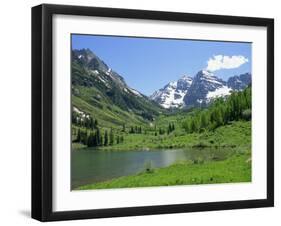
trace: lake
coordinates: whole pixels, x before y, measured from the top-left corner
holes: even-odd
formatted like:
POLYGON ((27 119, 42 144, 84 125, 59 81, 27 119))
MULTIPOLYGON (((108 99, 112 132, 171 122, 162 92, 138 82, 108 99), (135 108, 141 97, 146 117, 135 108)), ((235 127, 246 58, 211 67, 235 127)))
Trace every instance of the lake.
POLYGON ((193 149, 175 149, 159 150, 147 151, 143 150, 129 151, 105 151, 92 149, 88 148, 89 149, 75 150, 72 151, 71 162, 71 173, 72 189, 82 185, 105 181, 122 176, 133 175, 140 172, 145 171, 146 167, 151 166, 154 168, 166 167, 174 163, 187 160, 196 161, 205 161, 225 159, 232 151, 229 149, 193 149))

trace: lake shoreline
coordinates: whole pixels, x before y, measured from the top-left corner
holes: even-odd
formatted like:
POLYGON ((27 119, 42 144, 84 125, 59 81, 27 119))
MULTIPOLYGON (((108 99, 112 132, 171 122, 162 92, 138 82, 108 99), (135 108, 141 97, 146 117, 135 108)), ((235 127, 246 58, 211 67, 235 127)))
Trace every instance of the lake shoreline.
POLYGON ((133 175, 119 177, 111 180, 79 186, 73 189, 74 190, 104 189, 117 188, 144 187, 162 186, 179 185, 205 184, 224 183, 249 182, 251 181, 251 156, 248 152, 243 154, 236 154, 224 160, 217 161, 215 160, 208 162, 198 162, 194 163, 188 162, 176 163, 166 167, 151 169, 147 172, 143 172, 133 175))
MULTIPOLYGON (((163 136, 156 137, 151 135, 144 139, 143 134, 131 134, 123 143, 94 148, 87 148, 80 145, 74 145, 79 148, 71 150, 72 160, 72 173, 71 179, 73 187, 78 187, 87 184, 110 180, 111 179, 135 174, 143 170, 144 166, 150 160, 156 168, 165 167, 179 160, 191 159, 200 162, 207 159, 221 160, 225 158, 224 156, 230 157, 231 153, 251 153, 251 123, 242 121, 220 127, 213 131, 180 135, 172 134, 169 136, 163 136), (191 157, 189 152, 193 153, 191 157), (188 152, 184 154, 181 152, 188 152)), ((200 167, 196 170, 200 173, 200 167)))
MULTIPOLYGON (((177 146, 173 147, 169 146, 159 147, 150 147, 152 148, 147 147, 143 147, 136 149, 132 149, 116 148, 112 147, 108 148, 87 148, 89 147, 77 148, 71 150, 74 151, 90 151, 88 150, 95 151, 109 151, 116 152, 116 151, 120 152, 139 151, 152 151, 159 150, 163 149, 163 151, 168 150, 187 149, 223 149, 228 148, 233 149, 238 148, 236 145, 228 144, 230 145, 219 145, 221 146, 215 145, 205 145, 197 144, 199 145, 185 146, 177 146)), ((248 145, 241 146, 243 147, 240 146, 239 148, 249 148, 249 145, 248 145)))

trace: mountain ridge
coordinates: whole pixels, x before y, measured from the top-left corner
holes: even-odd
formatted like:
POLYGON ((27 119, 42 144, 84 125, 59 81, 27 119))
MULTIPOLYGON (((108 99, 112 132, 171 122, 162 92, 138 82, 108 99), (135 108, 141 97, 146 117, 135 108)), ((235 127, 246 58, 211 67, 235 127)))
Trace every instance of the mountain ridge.
POLYGON ((182 97, 177 99, 175 95, 178 88, 176 84, 181 79, 169 83, 162 88, 154 92, 150 97, 152 99, 167 109, 172 108, 182 108, 201 107, 205 107, 214 99, 218 97, 222 97, 227 96, 233 91, 240 91, 246 88, 251 82, 251 73, 246 73, 232 76, 226 81, 219 78, 209 71, 205 70, 200 70, 194 77, 188 76, 189 80, 189 86, 184 87, 181 91, 182 97))
POLYGON ((72 82, 74 95, 78 96, 77 87, 87 87, 92 89, 91 92, 97 94, 92 96, 90 102, 102 106, 100 102, 105 102, 110 105, 116 105, 120 108, 125 111, 134 113, 149 120, 153 120, 154 116, 165 110, 163 109, 180 108, 205 107, 214 99, 218 97, 224 97, 235 91, 239 91, 245 89, 251 82, 251 73, 246 73, 232 76, 226 81, 219 78, 209 71, 205 70, 200 70, 195 76, 185 75, 181 76, 178 80, 170 82, 160 89, 155 91, 152 95, 147 96, 127 85, 124 78, 112 69, 93 52, 89 49, 82 49, 78 50, 72 50, 72 82), (101 101, 102 98, 106 101, 101 101))
POLYGON ((126 122, 134 124, 142 123, 145 121, 151 121, 164 110, 161 106, 138 91, 128 86, 123 77, 113 70, 89 49, 82 49, 80 50, 72 50, 72 85, 73 107, 75 107, 86 114, 91 114, 101 122, 108 127, 112 125, 122 125, 126 122))

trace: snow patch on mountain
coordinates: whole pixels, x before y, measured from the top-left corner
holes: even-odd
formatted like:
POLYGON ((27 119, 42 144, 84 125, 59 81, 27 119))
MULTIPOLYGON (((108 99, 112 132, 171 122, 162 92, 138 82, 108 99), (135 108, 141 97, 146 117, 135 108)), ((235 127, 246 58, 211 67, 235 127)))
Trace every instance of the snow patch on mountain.
POLYGON ((75 107, 73 107, 73 111, 77 113, 80 117, 85 118, 90 118, 90 116, 82 111, 75 107))
POLYGON ((97 70, 93 70, 91 71, 95 74, 99 74, 99 71, 97 70))
POLYGON ((179 80, 170 82, 162 88, 154 92, 150 97, 153 100, 161 105, 165 108, 178 108, 183 107, 184 104, 183 99, 184 97, 187 93, 190 86, 192 82, 192 78, 188 76, 184 75, 186 76, 182 76, 179 80))
POLYGON ((129 89, 133 94, 137 96, 142 97, 142 95, 137 91, 135 89, 129 88, 129 89))
POLYGON ((164 94, 160 97, 163 101, 161 105, 165 108, 169 108, 180 107, 183 105, 183 99, 187 91, 178 91, 177 93, 175 89, 170 89, 170 90, 169 94, 164 94))
POLYGON ((208 99, 212 99, 225 96, 230 95, 230 94, 232 90, 232 89, 226 86, 221 86, 223 87, 220 87, 213 91, 208 92, 207 96, 205 97, 208 99))

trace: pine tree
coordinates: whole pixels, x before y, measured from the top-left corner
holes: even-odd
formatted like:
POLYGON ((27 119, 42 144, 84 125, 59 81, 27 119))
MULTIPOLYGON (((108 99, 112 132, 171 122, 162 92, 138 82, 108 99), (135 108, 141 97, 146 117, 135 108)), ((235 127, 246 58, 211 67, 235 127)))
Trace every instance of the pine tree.
POLYGON ((82 127, 85 127, 85 122, 84 118, 80 118, 80 122, 82 127))
POLYGON ((81 132, 80 128, 78 129, 77 140, 76 138, 77 142, 79 142, 80 144, 81 140, 81 132))
POLYGON ((223 119, 222 112, 220 108, 218 108, 216 112, 216 121, 217 127, 223 125, 223 119))
POLYGON ((94 133, 93 138, 93 145, 94 147, 98 146, 98 142, 97 135, 98 134, 94 133))
POLYGON ((96 133, 97 145, 98 147, 101 143, 101 137, 100 130, 97 126, 96 133))
POLYGON ((90 128, 90 118, 89 120, 86 116, 85 119, 85 126, 86 128, 90 128))
POLYGON ((91 133, 90 134, 88 137, 87 142, 87 146, 90 147, 94 147, 95 146, 94 139, 94 135, 95 134, 91 133))
POLYGON ((81 130, 81 143, 84 143, 82 144, 87 145, 88 138, 88 134, 87 131, 82 132, 81 130))
POLYGON ((98 145, 103 146, 104 145, 103 140, 103 136, 101 134, 100 139, 100 144, 98 145))
POLYGON ((162 129, 161 127, 161 134, 165 134, 165 129, 162 129))
POLYGON ((113 130, 111 127, 109 138, 109 145, 113 145, 114 143, 114 137, 113 130))
POLYGON ((76 113, 72 111, 72 122, 73 124, 77 124, 77 114, 76 113))
POLYGON ((92 117, 90 119, 90 127, 93 131, 94 127, 94 121, 92 117))
POLYGON ((191 125, 190 127, 191 122, 191 118, 189 116, 183 123, 183 128, 185 129, 186 133, 190 133, 191 131, 191 125))
POLYGON ((199 126, 199 122, 197 118, 198 117, 193 117, 191 121, 190 128, 191 132, 198 132, 199 126))
POLYGON ((94 127, 97 128, 98 124, 98 120, 96 118, 94 122, 94 127))
POLYGON ((105 130, 104 139, 104 146, 107 146, 108 144, 108 134, 107 130, 105 130))
POLYGON ((200 115, 200 126, 201 130, 202 128, 206 128, 208 125, 207 116, 205 112, 202 112, 200 115))
POLYGON ((126 132, 126 127, 124 123, 123 125, 122 132, 126 132))

